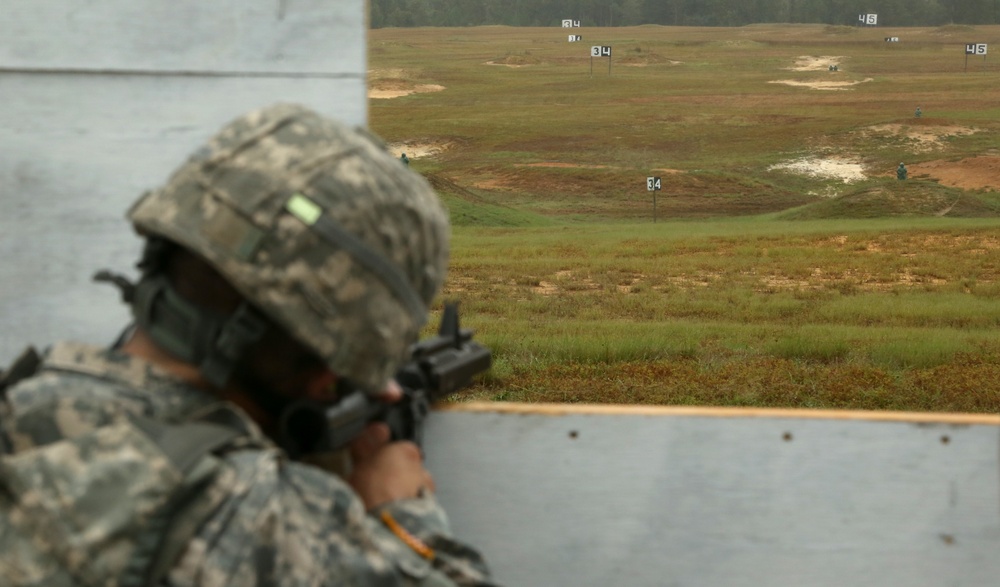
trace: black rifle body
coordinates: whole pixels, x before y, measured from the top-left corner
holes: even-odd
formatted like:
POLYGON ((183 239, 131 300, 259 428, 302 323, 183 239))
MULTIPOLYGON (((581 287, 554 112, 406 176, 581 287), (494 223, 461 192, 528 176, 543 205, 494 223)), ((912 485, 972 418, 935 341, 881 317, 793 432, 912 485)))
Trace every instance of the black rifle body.
POLYGON ((390 404, 382 402, 360 389, 347 390, 336 404, 329 406, 307 403, 299 403, 286 410, 281 419, 279 435, 283 446, 294 456, 311 453, 333 452, 346 447, 369 423, 381 421, 389 426, 393 440, 409 440, 421 445, 424 425, 432 404, 469 385, 475 376, 488 370, 491 364, 491 353, 489 349, 472 340, 473 331, 459 328, 457 304, 445 305, 438 335, 415 343, 410 350, 410 359, 397 373, 395 378, 403 389, 403 397, 399 402, 390 404))

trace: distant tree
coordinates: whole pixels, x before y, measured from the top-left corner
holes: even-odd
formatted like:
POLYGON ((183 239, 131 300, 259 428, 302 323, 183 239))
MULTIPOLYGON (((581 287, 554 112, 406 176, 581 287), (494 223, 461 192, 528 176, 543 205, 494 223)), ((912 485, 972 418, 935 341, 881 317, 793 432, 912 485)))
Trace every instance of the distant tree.
POLYGON ((372 1, 369 6, 369 26, 372 28, 382 28, 384 26, 384 16, 382 12, 382 8, 380 4, 372 1))
POLYGON ((621 0, 618 5, 618 9, 615 14, 617 18, 616 22, 616 26, 633 26, 648 23, 643 18, 642 8, 643 0, 621 0))
POLYGON ((736 18, 740 25, 767 22, 787 22, 788 18, 787 14, 788 0, 747 0, 744 2, 735 4, 736 18))
POLYGON ((580 20, 585 26, 631 26, 640 24, 722 26, 740 26, 755 23, 781 22, 804 23, 855 24, 857 14, 878 13, 880 24, 891 26, 934 26, 946 23, 975 24, 1000 23, 1000 0, 370 0, 370 25, 374 28, 397 26, 469 26, 503 24, 514 26, 558 26, 562 19, 580 20))
POLYGON ((644 22, 652 24, 669 25, 673 25, 677 24, 676 19, 677 4, 679 4, 680 0, 640 0, 640 10, 644 22))
POLYGON ((997 1, 993 0, 966 0, 962 2, 957 2, 956 11, 956 15, 954 19, 955 23, 974 24, 984 24, 996 22, 997 1))

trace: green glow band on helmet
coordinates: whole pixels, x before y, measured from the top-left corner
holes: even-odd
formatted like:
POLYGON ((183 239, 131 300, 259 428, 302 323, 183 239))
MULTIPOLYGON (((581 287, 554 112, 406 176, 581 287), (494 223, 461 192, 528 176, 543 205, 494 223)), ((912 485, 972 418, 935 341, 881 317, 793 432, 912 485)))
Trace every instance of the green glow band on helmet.
POLYGON ((421 298, 408 281, 399 268, 358 238, 344 229, 331 217, 323 214, 322 207, 302 194, 294 193, 286 203, 285 209, 309 227, 326 242, 345 251, 354 259, 376 276, 381 279, 403 304, 417 325, 421 326, 426 322, 427 316, 426 309, 421 298))
POLYGON ((313 226, 322 214, 322 208, 301 194, 296 193, 290 198, 286 204, 286 209, 308 226, 313 226))

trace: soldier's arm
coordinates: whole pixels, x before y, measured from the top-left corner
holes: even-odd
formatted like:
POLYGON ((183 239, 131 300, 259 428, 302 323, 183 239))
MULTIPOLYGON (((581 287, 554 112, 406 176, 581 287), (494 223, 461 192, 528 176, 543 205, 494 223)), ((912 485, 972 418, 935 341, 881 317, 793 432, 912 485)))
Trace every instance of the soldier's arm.
POLYGON ((170 585, 200 585, 255 586, 260 584, 287 585, 451 585, 492 586, 484 560, 475 549, 451 537, 444 512, 430 494, 417 498, 389 502, 369 512, 353 490, 341 479, 314 467, 287 461, 279 452, 254 450, 227 455, 227 468, 208 491, 224 493, 226 498, 198 533, 169 575, 170 585), (406 541, 406 534, 412 535, 418 542, 406 541), (422 552, 421 544, 433 553, 422 552))

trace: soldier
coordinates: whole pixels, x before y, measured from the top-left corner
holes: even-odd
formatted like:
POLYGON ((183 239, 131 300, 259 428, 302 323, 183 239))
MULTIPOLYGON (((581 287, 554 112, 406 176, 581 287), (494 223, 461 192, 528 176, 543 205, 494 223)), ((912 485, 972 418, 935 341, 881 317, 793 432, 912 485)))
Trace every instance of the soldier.
POLYGON ((28 351, 3 376, 0 406, 0 565, 6 586, 91 584, 128 586, 387 585, 490 585, 489 573, 480 554, 452 537, 418 447, 408 442, 391 442, 385 424, 370 424, 350 446, 350 466, 340 476, 291 458, 280 446, 280 413, 298 401, 332 403, 343 385, 359 387, 387 402, 399 400, 400 388, 391 378, 418 335, 446 273, 449 228, 446 213, 428 183, 400 164, 371 137, 297 106, 279 104, 233 120, 182 165, 162 188, 144 194, 127 215, 145 241, 138 283, 104 272, 99 277, 119 285, 136 321, 111 348, 58 342, 40 359, 28 351))
POLYGON ((908 172, 903 162, 901 162, 897 168, 896 172, 898 180, 906 180, 908 172))
POLYGON ((915 111, 915 117, 917 118, 921 118, 922 114, 921 108, 918 105, 915 111))
POLYGON ((401 160, 403 164, 408 166, 409 162, 409 158, 407 156, 404 151, 401 155, 400 160, 401 160))

